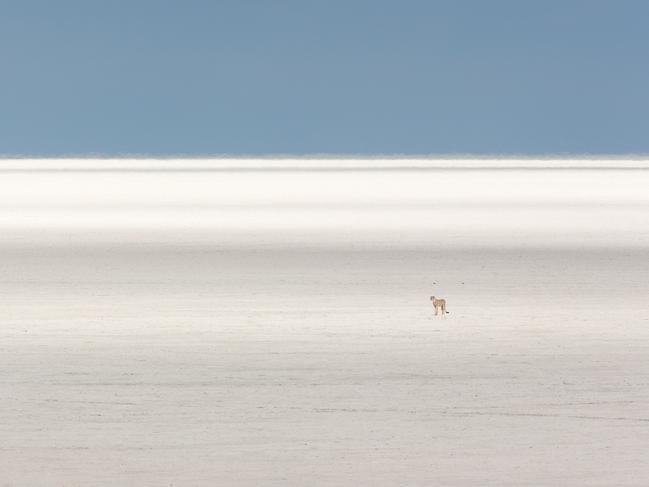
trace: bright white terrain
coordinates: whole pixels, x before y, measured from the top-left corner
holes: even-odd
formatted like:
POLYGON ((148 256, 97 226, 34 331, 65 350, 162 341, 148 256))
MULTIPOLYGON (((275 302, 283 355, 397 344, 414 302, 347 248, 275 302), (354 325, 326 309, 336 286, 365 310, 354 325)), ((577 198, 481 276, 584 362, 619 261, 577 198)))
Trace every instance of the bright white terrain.
POLYGON ((258 485, 645 486, 649 477, 649 199, 649 172, 641 162, 623 161, 624 169, 432 168, 427 160, 398 171, 389 160, 381 171, 357 167, 334 167, 260 169, 253 160, 244 172, 206 165, 182 172, 176 163, 127 171, 96 161, 101 171, 80 171, 68 160, 36 172, 24 171, 28 163, 11 161, 0 168, 0 426, 0 486, 254 486, 258 485), (429 295, 446 297, 450 315, 434 317, 429 295))

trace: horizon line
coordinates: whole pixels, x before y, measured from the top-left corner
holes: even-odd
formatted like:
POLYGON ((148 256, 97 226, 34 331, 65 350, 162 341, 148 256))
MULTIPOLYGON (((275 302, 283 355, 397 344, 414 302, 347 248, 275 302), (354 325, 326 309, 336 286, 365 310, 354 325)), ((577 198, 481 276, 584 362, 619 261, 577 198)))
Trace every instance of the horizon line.
POLYGON ((377 156, 370 157, 330 156, 252 156, 248 157, 238 156, 183 157, 179 156, 155 157, 80 157, 32 158, 24 157, 0 158, 0 173, 64 173, 77 172, 90 173, 164 172, 168 173, 183 172, 262 172, 266 171, 289 172, 384 171, 413 171, 506 170, 649 170, 649 155, 596 157, 584 155, 580 157, 523 157, 447 156, 377 156))
POLYGON ((166 160, 178 160, 182 159, 195 160, 248 160, 252 159, 269 160, 429 160, 433 161, 440 160, 568 160, 649 160, 649 152, 645 153, 545 153, 541 154, 511 153, 496 154, 466 153, 373 153, 369 154, 355 153, 260 153, 241 154, 217 153, 193 154, 174 153, 164 154, 128 153, 113 154, 107 153, 80 153, 41 155, 19 154, 0 154, 0 161, 27 160, 166 160))

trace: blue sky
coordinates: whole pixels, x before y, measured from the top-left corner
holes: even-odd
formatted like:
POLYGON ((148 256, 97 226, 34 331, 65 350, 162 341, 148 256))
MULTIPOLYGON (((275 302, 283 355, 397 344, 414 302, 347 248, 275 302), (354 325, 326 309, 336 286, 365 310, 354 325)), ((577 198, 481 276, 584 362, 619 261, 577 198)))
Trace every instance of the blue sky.
POLYGON ((421 1, 347 0, 308 1, 98 0, 0 1, 0 154, 51 156, 71 154, 377 154, 582 154, 649 153, 649 2, 642 0, 472 0, 421 1))

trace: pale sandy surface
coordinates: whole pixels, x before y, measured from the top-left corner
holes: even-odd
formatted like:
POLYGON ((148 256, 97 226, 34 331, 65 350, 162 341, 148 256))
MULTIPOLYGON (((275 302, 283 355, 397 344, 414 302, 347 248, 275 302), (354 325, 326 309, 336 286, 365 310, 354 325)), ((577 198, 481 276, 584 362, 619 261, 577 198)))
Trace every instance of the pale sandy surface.
POLYGON ((227 486, 334 485, 417 486, 646 486, 649 481, 649 251, 641 249, 499 249, 388 248, 360 251, 330 248, 239 250, 210 246, 96 245, 10 246, 0 248, 0 486, 227 486), (434 319, 427 298, 432 291, 446 297, 451 315, 434 319))

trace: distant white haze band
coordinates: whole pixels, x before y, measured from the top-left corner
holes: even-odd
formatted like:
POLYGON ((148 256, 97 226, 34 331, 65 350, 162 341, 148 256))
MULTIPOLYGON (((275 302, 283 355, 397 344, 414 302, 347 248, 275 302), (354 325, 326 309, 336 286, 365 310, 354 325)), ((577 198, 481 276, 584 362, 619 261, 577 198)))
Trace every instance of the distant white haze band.
POLYGON ((649 244, 649 161, 642 159, 398 159, 394 158, 372 159, 303 158, 189 159, 4 159, 0 164, 0 243, 161 243, 199 245, 302 246, 505 246, 643 246, 649 244))

